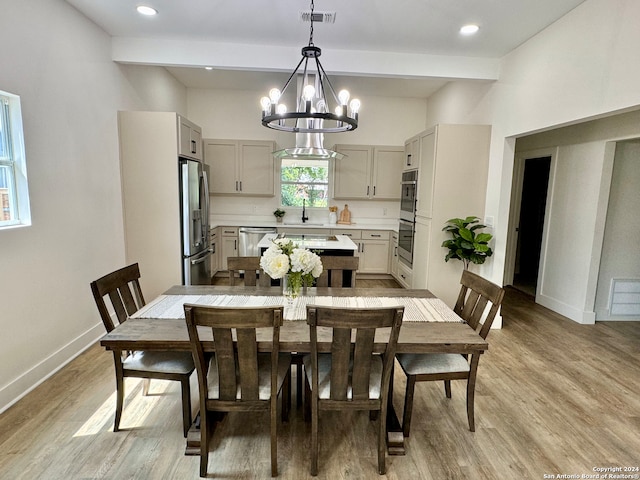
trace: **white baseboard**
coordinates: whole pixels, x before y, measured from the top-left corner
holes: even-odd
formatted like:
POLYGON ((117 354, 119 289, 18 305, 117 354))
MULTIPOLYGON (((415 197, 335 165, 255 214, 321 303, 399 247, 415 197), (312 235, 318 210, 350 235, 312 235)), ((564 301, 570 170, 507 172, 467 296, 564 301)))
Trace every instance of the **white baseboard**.
POLYGON ((535 301, 539 304, 576 322, 582 324, 595 324, 595 312, 584 311, 572 306, 550 297, 542 295, 537 295, 535 301))
POLYGON ((91 346, 105 334, 104 325, 100 322, 66 345, 46 358, 29 370, 25 372, 13 381, 0 389, 0 414, 6 410, 54 374, 61 369, 85 350, 91 346))

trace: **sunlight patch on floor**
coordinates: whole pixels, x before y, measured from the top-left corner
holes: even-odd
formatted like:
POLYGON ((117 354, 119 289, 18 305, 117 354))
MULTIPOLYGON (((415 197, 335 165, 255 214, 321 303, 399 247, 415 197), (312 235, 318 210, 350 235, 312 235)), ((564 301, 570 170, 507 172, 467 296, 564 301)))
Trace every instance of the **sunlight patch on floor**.
MULTIPOLYGON (((142 379, 125 378, 125 394, 123 410, 120 428, 125 429, 131 429, 144 425, 146 419, 159 401, 163 399, 172 382, 152 379, 148 397, 142 396, 142 379)), ((98 408, 90 418, 74 433, 73 437, 80 437, 94 435, 106 430, 113 431, 113 425, 116 401, 116 392, 114 391, 98 408)))

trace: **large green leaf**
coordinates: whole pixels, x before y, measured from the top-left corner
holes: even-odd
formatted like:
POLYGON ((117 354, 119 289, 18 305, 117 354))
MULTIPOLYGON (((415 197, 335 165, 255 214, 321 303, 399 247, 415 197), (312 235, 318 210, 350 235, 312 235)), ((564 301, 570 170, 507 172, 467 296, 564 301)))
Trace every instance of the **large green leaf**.
POLYGON ((486 243, 490 241, 493 238, 491 234, 487 233, 479 233, 476 238, 475 241, 477 242, 481 242, 486 243))
POLYGON ((462 228, 458 230, 461 237, 470 242, 473 242, 474 238, 474 234, 471 231, 466 228, 462 228))

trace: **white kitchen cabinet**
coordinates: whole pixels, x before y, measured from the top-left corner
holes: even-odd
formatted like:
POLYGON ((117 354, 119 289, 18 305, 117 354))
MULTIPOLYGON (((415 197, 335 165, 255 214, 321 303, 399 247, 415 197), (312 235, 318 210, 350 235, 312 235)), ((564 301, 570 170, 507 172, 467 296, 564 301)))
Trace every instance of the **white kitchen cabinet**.
POLYGON ((203 156, 202 149, 202 132, 200 127, 182 116, 178 116, 179 126, 179 153, 181 156, 185 156, 202 160, 203 156))
POLYGON ((275 147, 274 141, 233 140, 204 139, 204 159, 211 169, 210 191, 212 194, 229 195, 264 196, 274 196, 274 168, 275 164, 273 154, 275 147))
POLYGON ((413 274, 412 269, 401 261, 398 261, 398 275, 397 279, 400 284, 405 288, 409 289, 415 287, 412 287, 412 278, 413 274))
POLYGON ((335 145, 333 149, 348 156, 340 160, 335 159, 333 174, 333 198, 340 199, 355 199, 394 200, 400 198, 401 188, 400 189, 401 176, 404 160, 404 151, 402 147, 388 146, 353 145, 335 145))
POLYGON ((213 278, 219 269, 220 259, 220 251, 219 244, 220 246, 219 237, 219 228, 214 228, 210 230, 210 247, 212 251, 211 260, 211 274, 213 278))
POLYGON ((348 235, 358 248, 354 254, 360 258, 358 273, 389 273, 389 231, 383 230, 363 230, 341 229, 332 229, 331 233, 334 235, 348 235))
POLYGON ((399 259, 398 254, 398 233, 394 231, 391 233, 391 237, 389 255, 389 267, 391 275, 398 280, 398 263, 399 259))
POLYGON ((224 271, 228 270, 227 257, 237 257, 239 254, 239 246, 238 227, 219 227, 220 235, 220 270, 224 271))
POLYGON ((419 161, 420 141, 420 135, 416 135, 412 137, 405 142, 404 158, 403 171, 412 170, 418 168, 419 161))
POLYGON ((491 127, 487 125, 438 125, 418 135, 420 141, 419 152, 417 206, 416 215, 416 232, 412 271, 412 287, 428 289, 451 306, 455 303, 459 289, 459 282, 462 271, 462 263, 457 261, 444 262, 446 251, 440 246, 448 237, 442 229, 448 219, 474 215, 483 219, 487 184, 491 127))
POLYGON ((139 263, 142 278, 141 285, 145 298, 154 298, 171 286, 182 284, 182 257, 178 158, 180 154, 181 129, 186 120, 174 112, 119 111, 118 116, 118 128, 120 152, 120 165, 123 203, 125 263, 139 263))

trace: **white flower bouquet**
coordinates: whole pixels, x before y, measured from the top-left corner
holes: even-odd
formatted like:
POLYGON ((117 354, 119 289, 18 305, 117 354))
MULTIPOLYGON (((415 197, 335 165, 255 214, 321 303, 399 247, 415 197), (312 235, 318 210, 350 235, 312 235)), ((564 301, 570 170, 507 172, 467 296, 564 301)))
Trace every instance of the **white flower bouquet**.
POLYGON ((285 238, 282 238, 273 240, 273 244, 265 251, 261 258, 260 263, 261 267, 271 278, 278 279, 283 279, 290 295, 294 297, 298 296, 303 283, 312 284, 314 278, 318 278, 321 274, 323 270, 321 259, 316 253, 304 248, 300 248, 289 239, 285 238))

